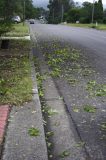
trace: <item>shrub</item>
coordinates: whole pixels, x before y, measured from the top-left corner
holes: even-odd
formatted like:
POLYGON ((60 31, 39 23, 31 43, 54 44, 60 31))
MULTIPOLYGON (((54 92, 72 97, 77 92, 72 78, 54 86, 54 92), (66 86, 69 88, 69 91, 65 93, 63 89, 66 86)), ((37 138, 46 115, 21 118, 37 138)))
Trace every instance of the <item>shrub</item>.
POLYGON ((103 23, 106 24, 106 17, 103 18, 103 23))
POLYGON ((5 33, 10 31, 12 28, 12 26, 11 22, 9 22, 1 21, 0 24, 0 36, 5 33))

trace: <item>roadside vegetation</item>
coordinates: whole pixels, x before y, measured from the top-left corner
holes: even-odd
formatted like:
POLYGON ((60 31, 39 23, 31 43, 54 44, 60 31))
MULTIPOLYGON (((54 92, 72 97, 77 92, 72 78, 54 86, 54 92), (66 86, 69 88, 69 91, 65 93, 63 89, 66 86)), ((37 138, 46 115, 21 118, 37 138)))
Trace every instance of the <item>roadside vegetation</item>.
POLYGON ((30 75, 31 69, 29 61, 30 42, 29 41, 21 40, 11 40, 9 49, 5 50, 1 49, 0 52, 0 104, 21 105, 22 103, 30 101, 32 98, 32 81, 30 77, 31 77, 30 75))
POLYGON ((41 16, 41 13, 45 15, 46 16, 48 12, 49 11, 44 11, 46 10, 42 8, 38 8, 33 5, 33 1, 31 0, 20 0, 22 1, 17 0, 13 1, 15 0, 8 0, 10 1, 4 0, 0 0, 0 36, 5 36, 3 35, 8 36, 24 36, 28 35, 28 29, 26 25, 24 25, 24 28, 22 24, 23 23, 18 23, 21 22, 25 22, 26 18, 28 21, 28 19, 32 19, 33 17, 33 19, 38 18, 41 16), (18 22, 14 17, 19 17, 20 19, 18 22), (17 23, 19 24, 14 24, 17 23))
MULTIPOLYGON (((106 24, 106 9, 103 9, 103 5, 102 0, 98 0, 93 3, 87 1, 83 1, 82 5, 77 2, 77 3, 73 0, 59 0, 58 2, 54 0, 53 1, 49 1, 49 6, 48 4, 49 12, 48 22, 56 24, 64 22, 71 23, 75 23, 77 22, 83 24, 88 24, 92 23, 92 24, 97 22, 99 24, 106 24), (93 12, 94 10, 94 14, 93 12)), ((97 28, 102 29, 106 28, 106 27, 105 27, 101 25, 101 27, 98 26, 97 28)))
POLYGON ((29 29, 27 25, 28 24, 24 24, 23 26, 23 23, 19 23, 17 24, 13 24, 12 27, 11 31, 6 33, 5 36, 17 37, 28 36, 29 34, 29 29))
POLYGON ((84 24, 78 23, 80 24, 73 23, 69 23, 65 25, 77 27, 90 28, 94 28, 100 30, 106 30, 106 24, 97 24, 97 27, 95 22, 95 24, 84 24))

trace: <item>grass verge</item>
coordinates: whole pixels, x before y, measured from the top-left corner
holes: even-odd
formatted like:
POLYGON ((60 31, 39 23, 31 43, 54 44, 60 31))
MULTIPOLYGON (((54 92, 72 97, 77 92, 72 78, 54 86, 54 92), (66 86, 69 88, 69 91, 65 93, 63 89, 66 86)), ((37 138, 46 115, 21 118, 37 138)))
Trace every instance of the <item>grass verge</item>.
POLYGON ((15 105, 19 105, 32 99, 32 81, 30 77, 31 71, 29 60, 30 43, 29 41, 21 40, 14 40, 16 41, 11 40, 10 43, 10 48, 7 50, 0 50, 0 104, 6 104, 15 105))
POLYGON ((27 25, 27 24, 22 25, 24 24, 22 23, 18 23, 20 24, 13 24, 12 30, 9 32, 5 34, 5 36, 18 37, 24 36, 28 36, 29 34, 29 29, 27 25))
POLYGON ((73 23, 70 23, 66 25, 71 26, 79 27, 88 28, 93 28, 101 30, 106 30, 106 25, 104 24, 98 24, 98 26, 96 26, 96 24, 91 25, 93 24, 80 24, 82 23, 77 24, 73 23))

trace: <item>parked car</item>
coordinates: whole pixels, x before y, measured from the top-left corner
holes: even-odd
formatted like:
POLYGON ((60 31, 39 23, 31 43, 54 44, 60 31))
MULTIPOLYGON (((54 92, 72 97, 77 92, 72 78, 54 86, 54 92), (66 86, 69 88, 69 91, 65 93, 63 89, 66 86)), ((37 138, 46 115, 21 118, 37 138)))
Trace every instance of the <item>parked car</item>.
POLYGON ((14 16, 13 18, 12 16, 12 21, 15 23, 20 23, 21 21, 21 20, 20 16, 14 16))

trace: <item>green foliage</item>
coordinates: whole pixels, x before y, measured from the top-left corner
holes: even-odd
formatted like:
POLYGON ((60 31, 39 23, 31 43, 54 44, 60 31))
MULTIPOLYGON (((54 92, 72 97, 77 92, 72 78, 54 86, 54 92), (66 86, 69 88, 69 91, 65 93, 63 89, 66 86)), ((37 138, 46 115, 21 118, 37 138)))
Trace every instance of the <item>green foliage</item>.
POLYGON ((106 122, 102 122, 101 126, 100 124, 101 130, 106 131, 106 122))
POLYGON ((37 137, 35 136, 40 136, 40 132, 37 128, 33 128, 33 127, 29 129, 28 132, 29 135, 32 136, 37 137))
POLYGON ((1 35, 7 32, 11 31, 12 27, 12 23, 11 21, 13 16, 18 15, 22 18, 20 19, 23 19, 23 13, 24 15, 23 11, 24 3, 25 1, 25 14, 26 18, 35 18, 36 13, 36 9, 33 5, 32 0, 20 0, 22 1, 16 0, 0 0, 0 35, 1 35))
MULTIPOLYGON (((78 7, 79 6, 73 6, 69 8, 70 9, 66 11, 64 15, 64 19, 68 22, 72 22, 73 23, 77 21, 80 21, 80 23, 91 23, 92 19, 92 15, 93 3, 91 3, 86 1, 84 2, 83 2, 82 6, 78 7)), ((103 12, 103 7, 102 0, 97 0, 99 1, 95 1, 94 6, 94 22, 98 21, 96 22, 100 23, 104 22, 105 24, 106 11, 103 12), (103 21, 103 17, 104 17, 104 21, 103 21)))
POLYGON ((48 138, 54 135, 54 132, 52 131, 46 133, 47 138, 48 138))
POLYGON ((4 35, 7 36, 15 37, 28 36, 29 34, 29 29, 27 24, 22 25, 24 24, 22 23, 18 23, 20 24, 12 24, 12 26, 11 30, 10 30, 4 35))
POLYGON ((83 108, 85 112, 94 113, 96 112, 96 108, 93 106, 89 105, 85 105, 83 108))
POLYGON ((80 16, 80 9, 78 8, 73 8, 69 10, 67 16, 67 22, 77 22, 75 21, 79 20, 80 16))
POLYGON ((102 97, 102 96, 106 96, 106 84, 99 84, 95 81, 89 81, 87 84, 86 90, 87 89, 90 95, 102 97))
POLYGON ((49 23, 60 23, 62 18, 62 6, 63 8, 63 12, 66 13, 67 13, 71 6, 75 5, 74 4, 73 0, 69 1, 71 0, 57 0, 59 1, 55 0, 51 1, 53 0, 49 0, 49 6, 48 4, 49 12, 49 18, 48 19, 49 23))
POLYGON ((36 12, 37 9, 33 6, 33 1, 31 0, 20 0, 22 1, 18 0, 7 0, 9 1, 5 0, 0 0, 0 19, 2 16, 2 18, 7 20, 9 19, 10 21, 11 17, 13 17, 15 15, 19 15, 21 18, 22 20, 23 16, 23 11, 24 3, 25 1, 25 14, 26 18, 35 18, 36 12))
POLYGON ((12 27, 12 24, 8 22, 2 22, 4 21, 0 22, 0 36, 5 33, 11 31, 12 27))
POLYGON ((28 54, 29 54, 30 45, 29 41, 19 41, 15 40, 17 41, 10 41, 11 48, 10 49, 5 51, 1 50, 0 51, 0 104, 1 104, 20 105, 31 100, 32 98, 32 81, 30 77, 30 66, 28 54))
POLYGON ((106 24, 106 17, 103 18, 103 23, 106 24))
POLYGON ((99 21, 97 22, 102 23, 103 17, 103 7, 102 0, 98 0, 98 2, 95 2, 94 7, 95 8, 94 11, 94 21, 99 21))
POLYGON ((80 10, 80 23, 90 23, 92 18, 92 3, 88 2, 84 2, 82 8, 80 10))
POLYGON ((63 151, 59 156, 59 157, 64 158, 70 156, 70 152, 67 150, 63 151))

